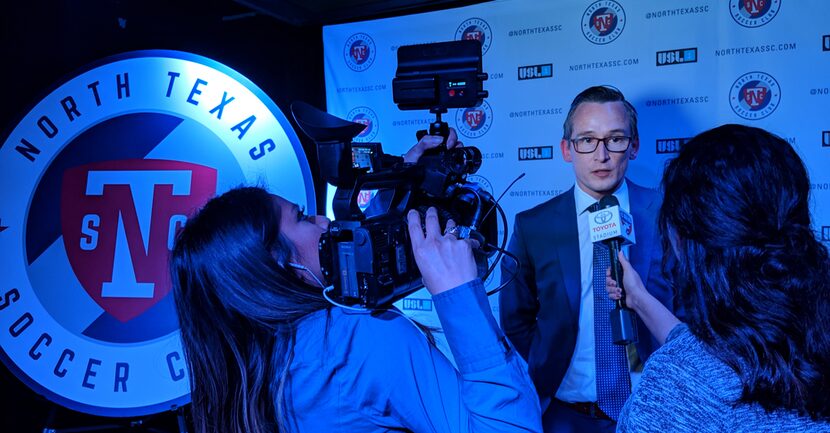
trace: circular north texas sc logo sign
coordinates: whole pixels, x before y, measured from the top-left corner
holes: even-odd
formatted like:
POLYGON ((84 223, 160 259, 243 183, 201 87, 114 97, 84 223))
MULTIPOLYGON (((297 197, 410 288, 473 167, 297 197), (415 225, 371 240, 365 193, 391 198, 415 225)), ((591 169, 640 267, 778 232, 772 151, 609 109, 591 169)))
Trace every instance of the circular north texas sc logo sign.
POLYGON ((365 125, 365 127, 353 140, 359 143, 371 142, 377 136, 380 127, 377 116, 373 110, 369 107, 361 106, 353 109, 348 113, 346 117, 349 121, 365 125))
POLYGON ((373 39, 368 35, 364 33, 357 33, 348 38, 344 45, 344 60, 349 68, 357 72, 362 72, 371 67, 374 62, 376 54, 376 48, 373 39))
POLYGON ((482 55, 486 54, 492 44, 493 34, 490 26, 485 20, 478 18, 470 18, 461 23, 456 30, 455 40, 477 40, 482 46, 482 55))
POLYGON ((730 13, 735 22, 744 27, 753 28, 762 26, 770 22, 778 13, 781 7, 781 0, 729 0, 729 7, 730 13))
POLYGON ((774 112, 780 104, 782 94, 780 86, 774 77, 766 73, 757 71, 744 74, 737 79, 730 88, 729 99, 732 110, 739 116, 748 120, 757 120, 765 118, 774 112))
POLYGON ((213 196, 241 184, 259 184, 314 211, 314 194, 309 167, 298 138, 277 106, 255 85, 228 67, 196 55, 170 51, 141 51, 112 57, 90 66, 57 86, 25 115, 0 146, 0 278, 0 357, 10 370, 35 391, 68 408, 102 416, 139 416, 168 410, 189 402, 189 382, 171 291, 167 262, 176 234, 190 215, 213 196))
POLYGON ((479 105, 472 107, 456 109, 456 129, 462 135, 469 138, 479 138, 487 133, 492 125, 494 117, 492 108, 485 99, 479 105))
POLYGON ((625 28, 626 20, 624 9, 616 1, 610 0, 601 0, 593 3, 587 8, 583 14, 581 25, 582 31, 585 38, 592 43, 599 45, 607 44, 617 39, 625 28))

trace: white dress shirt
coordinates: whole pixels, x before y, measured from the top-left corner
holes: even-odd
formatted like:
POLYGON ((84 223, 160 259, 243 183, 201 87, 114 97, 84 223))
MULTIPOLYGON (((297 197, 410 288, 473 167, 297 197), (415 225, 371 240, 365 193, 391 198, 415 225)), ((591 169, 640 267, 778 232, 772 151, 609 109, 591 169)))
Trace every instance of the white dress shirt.
MULTIPOLYGON (((597 402, 595 359, 593 269, 593 245, 590 239, 588 216, 588 208, 598 201, 576 185, 574 189, 580 256, 580 274, 581 278, 580 305, 576 343, 571 361, 558 390, 555 395, 557 399, 568 402, 597 402)), ((618 199, 621 209, 630 214, 629 191, 625 179, 612 194, 618 199)), ((628 247, 624 246, 623 251, 628 258, 628 247)))

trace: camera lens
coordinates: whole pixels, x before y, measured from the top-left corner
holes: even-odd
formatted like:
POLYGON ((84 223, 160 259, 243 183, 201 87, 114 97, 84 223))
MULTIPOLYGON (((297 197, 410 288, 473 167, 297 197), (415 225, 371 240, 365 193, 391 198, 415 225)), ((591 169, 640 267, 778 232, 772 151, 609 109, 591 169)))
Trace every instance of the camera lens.
POLYGON ((446 166, 452 173, 459 174, 470 174, 474 173, 480 168, 482 161, 482 155, 478 148, 470 146, 471 147, 458 147, 448 150, 445 156, 444 162, 446 166))

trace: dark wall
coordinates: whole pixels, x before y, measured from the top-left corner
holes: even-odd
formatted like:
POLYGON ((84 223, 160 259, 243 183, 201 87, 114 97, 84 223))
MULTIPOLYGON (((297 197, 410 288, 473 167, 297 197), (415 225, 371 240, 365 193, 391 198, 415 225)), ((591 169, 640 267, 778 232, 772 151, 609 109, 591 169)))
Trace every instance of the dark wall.
MULTIPOLYGON (((50 1, 12 0, 4 3, 0 16, 1 83, 0 124, 4 138, 19 119, 63 77, 92 61, 121 52, 143 49, 172 49, 190 52, 214 59, 234 69, 261 87, 287 115, 291 101, 302 100, 324 108, 322 40, 320 27, 294 28, 266 16, 238 16, 251 10, 227 0, 184 0, 172 1, 150 0, 72 0, 50 1)), ((4 366, 0 366, 0 432, 40 432, 45 427, 51 404, 37 396, 15 378, 4 366)), ((106 423, 110 420, 91 417, 60 409, 52 426, 65 428, 106 423)), ((169 431, 177 431, 175 416, 163 415, 147 421, 145 425, 169 431)), ((308 141, 302 138, 314 173, 316 170, 316 158, 308 141)), ((317 184, 317 192, 323 191, 322 184, 317 184)), ((322 204, 322 198, 318 198, 318 209, 322 204)))
MULTIPOLYGON (((58 81, 89 62, 121 52, 144 49, 172 49, 190 52, 212 58, 234 69, 262 88, 290 118, 288 107, 293 100, 303 100, 323 109, 325 103, 324 92, 321 27, 293 27, 264 15, 254 15, 251 10, 230 0, 50 0, 12 0, 0 13, 2 24, 2 62, 0 82, 4 84, 0 106, 0 126, 5 135, 20 117, 58 81)), ((316 172, 316 155, 309 154, 312 172, 316 172)), ((300 136, 308 152, 315 150, 305 138, 300 136)), ((321 192, 322 183, 315 188, 321 192)))

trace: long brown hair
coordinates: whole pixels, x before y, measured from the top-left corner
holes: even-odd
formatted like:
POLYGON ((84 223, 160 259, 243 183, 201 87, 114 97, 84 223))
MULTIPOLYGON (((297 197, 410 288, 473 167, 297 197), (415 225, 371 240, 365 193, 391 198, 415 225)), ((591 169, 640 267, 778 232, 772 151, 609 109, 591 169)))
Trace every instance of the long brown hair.
POLYGON ((194 217, 190 218, 178 237, 171 258, 173 291, 181 329, 181 336, 189 370, 194 425, 196 432, 244 433, 288 430, 284 391, 294 343, 296 321, 308 314, 328 307, 318 288, 307 285, 286 264, 294 247, 280 233, 280 209, 264 189, 253 187, 244 187, 231 190, 209 201, 194 217))

